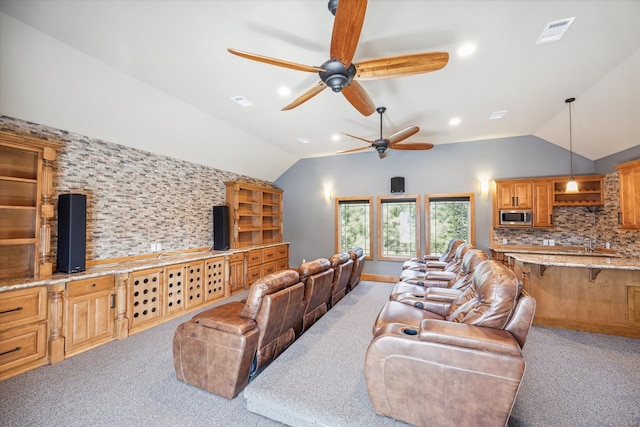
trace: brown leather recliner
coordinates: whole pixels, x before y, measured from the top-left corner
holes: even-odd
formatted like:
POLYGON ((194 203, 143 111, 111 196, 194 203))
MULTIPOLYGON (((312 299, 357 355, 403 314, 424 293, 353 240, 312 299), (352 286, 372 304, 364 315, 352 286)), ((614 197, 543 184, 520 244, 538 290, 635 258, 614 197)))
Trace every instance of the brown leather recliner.
MULTIPOLYGON (((474 249, 473 246, 467 243, 463 243, 457 246, 455 253, 454 258, 444 265, 443 269, 440 262, 435 268, 431 267, 430 268, 431 262, 420 268, 408 268, 401 271, 400 278, 401 281, 412 282, 422 280, 443 281, 453 283, 456 279, 461 269, 462 261, 466 253, 470 250, 474 249)), ((442 284, 441 287, 446 287, 446 284, 442 284)))
POLYGON ((338 302, 346 295, 347 288, 348 284, 354 264, 353 261, 348 253, 339 253, 332 256, 329 260, 334 271, 334 275, 332 285, 331 299, 329 308, 333 307, 338 302))
MULTIPOLYGON (((455 251, 460 244, 465 243, 464 240, 455 238, 449 241, 447 248, 442 255, 429 254, 425 254, 424 256, 416 258, 412 258, 408 260, 403 263, 403 269, 410 268, 420 268, 425 266, 428 262, 432 262, 436 261, 445 264, 452 260, 455 255, 455 251)), ((433 267, 435 264, 432 264, 433 267)))
POLYGON ((362 248, 357 247, 350 250, 349 254, 354 263, 352 271, 347 287, 347 292, 354 288, 360 282, 360 278, 362 273, 365 261, 366 256, 362 248))
POLYGON ((303 312, 304 284, 300 282, 298 272, 294 270, 285 270, 264 276, 256 281, 251 287, 245 302, 230 302, 198 314, 190 320, 179 325, 174 335, 173 344, 174 367, 178 379, 229 399, 234 397, 247 385, 250 375, 256 374, 282 353, 295 339, 294 327, 300 324, 303 312))
POLYGON ((398 282, 394 287, 389 298, 390 300, 401 301, 412 305, 417 304, 422 300, 431 296, 439 295, 439 297, 448 296, 450 303, 471 285, 473 273, 479 264, 489 259, 488 255, 483 251, 479 249, 471 249, 464 254, 460 270, 455 279, 447 282, 440 280, 416 280, 407 282, 403 281, 398 282), (435 288, 447 290, 438 293, 435 288), (450 289, 455 291, 448 291, 450 289))
POLYGON ((300 279, 305 285, 304 296, 304 302, 305 308, 301 326, 297 330, 298 334, 303 333, 328 311, 329 304, 331 297, 332 284, 334 273, 329 260, 325 258, 321 258, 301 264, 298 268, 300 279))
POLYGON ((489 260, 482 263, 474 272, 472 286, 452 304, 430 307, 435 311, 424 310, 394 301, 387 303, 379 315, 374 328, 374 336, 367 350, 365 361, 365 378, 370 398, 376 413, 419 426, 477 425, 488 426, 506 425, 525 370, 525 363, 522 352, 535 312, 535 300, 527 295, 519 295, 519 282, 514 273, 498 262, 489 260))

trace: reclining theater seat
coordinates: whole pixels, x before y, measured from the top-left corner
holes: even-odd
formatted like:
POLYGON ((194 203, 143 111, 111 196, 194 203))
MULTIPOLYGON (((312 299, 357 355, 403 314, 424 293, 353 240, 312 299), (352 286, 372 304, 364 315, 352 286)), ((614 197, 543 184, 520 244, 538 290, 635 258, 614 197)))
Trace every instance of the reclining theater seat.
MULTIPOLYGON (((474 247, 467 243, 461 243, 456 249, 454 257, 441 268, 443 264, 439 263, 433 267, 434 262, 430 262, 419 268, 412 267, 402 270, 400 276, 400 280, 410 282, 423 279, 444 281, 453 283, 456 279, 457 274, 459 274, 464 256, 468 251, 474 249, 474 247)), ((442 285, 444 288, 446 285, 442 285)))
POLYGON ((412 305, 432 296, 438 295, 440 297, 448 296, 450 303, 471 285, 473 273, 478 265, 489 259, 488 255, 483 251, 479 249, 472 249, 467 251, 463 258, 460 271, 455 281, 444 282, 447 287, 443 287, 443 281, 439 280, 417 280, 408 282, 400 281, 394 287, 389 297, 389 300, 401 301, 412 305), (439 291, 436 289, 444 289, 444 291, 439 291), (415 302, 408 302, 410 300, 415 302))
POLYGON ((234 398, 246 385, 250 377, 269 364, 295 340, 294 327, 300 324, 303 311, 304 284, 299 281, 299 273, 294 270, 285 270, 264 276, 254 282, 249 291, 246 302, 233 301, 210 309, 196 315, 190 320, 179 325, 174 335, 173 344, 174 367, 178 379, 229 399, 234 398))
POLYGON ((452 260, 455 255, 455 252, 458 246, 465 242, 461 239, 456 239, 454 238, 449 241, 447 248, 443 254, 439 256, 435 255, 427 254, 422 257, 417 258, 413 258, 404 262, 403 265, 403 269, 414 267, 421 268, 419 267, 424 267, 427 262, 431 262, 435 261, 447 264, 446 263, 452 260))
POLYGON ((334 271, 331 267, 329 260, 325 258, 321 258, 301 264, 298 268, 300 279, 304 284, 304 302, 305 308, 302 320, 302 325, 296 329, 298 335, 304 332, 328 311, 331 294, 334 271))
POLYGON ((350 250, 349 254, 354 263, 352 271, 347 287, 347 292, 354 288, 360 282, 360 278, 362 273, 365 261, 366 256, 362 248, 357 247, 350 250))
POLYGON ((508 420, 525 370, 525 363, 522 352, 535 312, 535 300, 527 295, 519 295, 519 283, 514 273, 498 262, 489 260, 482 263, 474 272, 472 285, 442 314, 431 312, 394 301, 388 302, 381 312, 365 357, 365 378, 370 399, 376 413, 419 426, 471 425, 486 426, 505 426, 508 420))
POLYGON ((334 275, 332 285, 331 298, 329 308, 332 307, 345 296, 348 284, 354 264, 353 261, 348 253, 339 253, 332 256, 329 260, 334 271, 334 275))

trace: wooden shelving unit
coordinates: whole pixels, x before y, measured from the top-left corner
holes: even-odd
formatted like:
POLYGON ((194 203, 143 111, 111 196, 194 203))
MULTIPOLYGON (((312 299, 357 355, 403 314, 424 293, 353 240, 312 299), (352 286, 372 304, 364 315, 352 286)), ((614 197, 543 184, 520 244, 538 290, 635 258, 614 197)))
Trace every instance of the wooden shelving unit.
POLYGON ((554 191, 553 206, 600 206, 604 204, 604 187, 602 175, 595 175, 591 176, 584 176, 574 177, 578 185, 578 193, 565 193, 566 185, 570 178, 557 179, 553 181, 554 191))
POLYGON ((244 248, 259 245, 282 242, 282 190, 236 181, 225 182, 226 188, 226 198, 229 211, 231 228, 230 233, 230 242, 231 248, 244 248))
POLYGON ((37 278, 51 275, 53 263, 50 257, 50 221, 54 213, 52 201, 52 163, 55 159, 55 151, 60 145, 56 143, 0 132, 0 278, 31 277, 37 278))

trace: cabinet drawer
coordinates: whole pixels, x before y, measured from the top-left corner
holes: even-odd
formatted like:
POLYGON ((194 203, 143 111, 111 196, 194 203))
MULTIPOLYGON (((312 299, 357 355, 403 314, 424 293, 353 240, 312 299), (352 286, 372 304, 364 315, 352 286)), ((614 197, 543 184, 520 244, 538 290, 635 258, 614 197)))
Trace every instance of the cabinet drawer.
POLYGON ((244 253, 234 253, 236 254, 229 255, 229 261, 230 263, 234 262, 243 261, 244 259, 244 253))
POLYGON ((280 260, 281 259, 288 259, 288 245, 280 245, 282 246, 278 246, 275 248, 276 254, 276 259, 280 260))
POLYGON ((247 257, 247 266, 251 267, 254 266, 259 265, 262 263, 263 257, 263 251, 256 249, 257 250, 252 250, 248 252, 247 257))
POLYGON ((248 268, 247 275, 248 285, 252 285, 255 281, 261 277, 261 266, 255 266, 257 267, 252 267, 248 268))
POLYGON ((279 259, 278 261, 277 259, 275 263, 276 267, 276 271, 278 271, 285 270, 289 268, 288 261, 288 259, 279 259))
POLYGON ((0 374, 14 368, 46 357, 47 331, 47 325, 44 321, 31 325, 24 326, 0 333, 0 374))
POLYGON ((276 252, 275 247, 270 247, 268 248, 263 248, 262 251, 262 261, 266 263, 267 262, 271 262, 275 260, 276 258, 276 252))
POLYGON ((275 262, 270 262, 262 265, 262 271, 263 275, 265 275, 273 273, 276 271, 276 266, 275 262))
POLYGON ((47 291, 46 287, 33 287, 0 293, 0 330, 5 330, 14 327, 47 319, 47 291))
POLYGON ((79 296, 101 291, 109 291, 113 289, 114 285, 114 275, 106 276, 67 282, 67 296, 72 297, 79 296))

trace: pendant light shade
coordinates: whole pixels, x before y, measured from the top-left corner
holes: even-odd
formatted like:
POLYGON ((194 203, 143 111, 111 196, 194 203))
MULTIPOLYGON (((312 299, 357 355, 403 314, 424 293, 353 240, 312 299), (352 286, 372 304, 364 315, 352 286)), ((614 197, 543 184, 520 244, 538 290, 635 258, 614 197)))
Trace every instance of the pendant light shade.
POLYGON ((572 124, 571 107, 571 103, 576 99, 572 97, 565 100, 565 103, 569 103, 569 128, 570 150, 570 179, 567 183, 565 191, 567 193, 578 193, 578 186, 573 174, 573 168, 572 161, 573 157, 572 146, 572 124))

